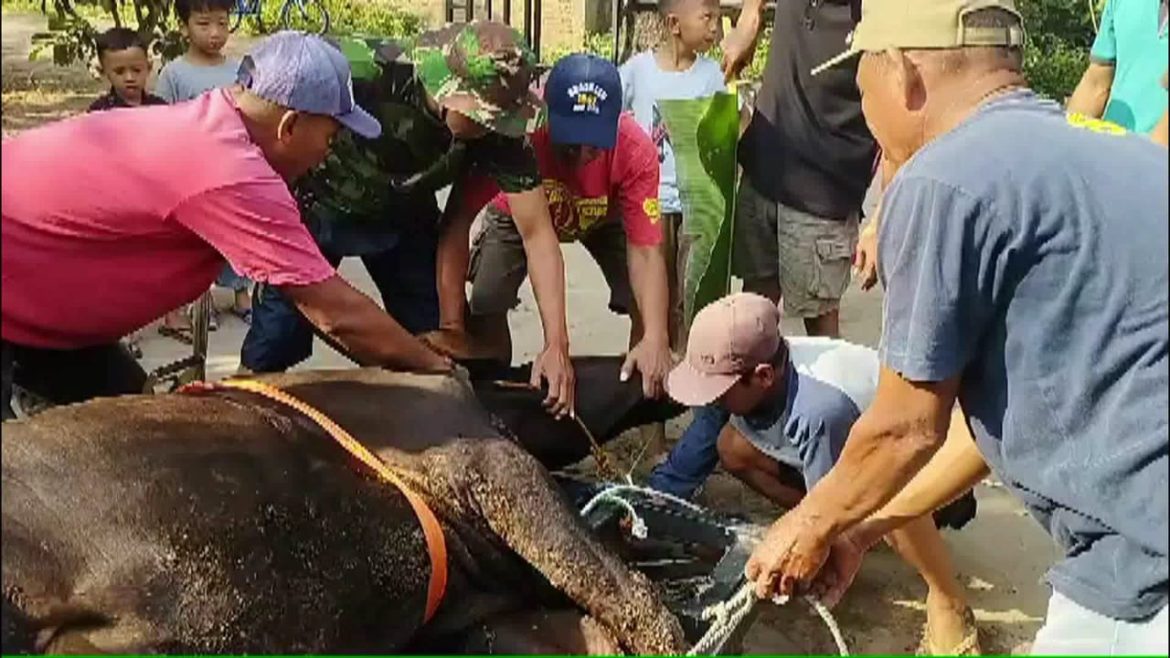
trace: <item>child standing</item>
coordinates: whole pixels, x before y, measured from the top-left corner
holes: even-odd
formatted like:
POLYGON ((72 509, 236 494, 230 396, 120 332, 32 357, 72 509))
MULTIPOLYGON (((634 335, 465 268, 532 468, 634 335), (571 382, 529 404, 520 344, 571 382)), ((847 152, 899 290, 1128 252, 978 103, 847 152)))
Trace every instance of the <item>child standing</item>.
MULTIPOLYGON (((230 12, 235 6, 235 0, 175 0, 175 11, 188 46, 184 55, 168 63, 160 73, 156 92, 163 98, 172 103, 190 100, 210 90, 236 84, 240 61, 222 54, 230 32, 230 12)), ((234 290, 233 313, 250 325, 251 318, 250 281, 234 272, 226 263, 215 284, 234 290)), ((177 311, 165 317, 162 332, 182 340, 184 333, 190 334, 190 325, 182 311, 177 311), (180 330, 178 335, 170 333, 176 329, 180 330)), ((215 317, 213 312, 211 329, 215 329, 215 317)))
MULTIPOLYGON (((127 28, 115 27, 97 36, 96 43, 100 73, 110 84, 109 92, 95 100, 87 110, 91 112, 119 108, 168 104, 165 100, 146 91, 146 84, 152 68, 146 45, 136 32, 127 28)), ((143 357, 140 345, 141 331, 137 330, 127 336, 124 341, 126 348, 136 358, 143 357)))
POLYGON ((658 108, 658 100, 705 98, 725 89, 724 77, 718 63, 702 55, 717 43, 720 31, 719 0, 659 0, 658 5, 664 28, 664 39, 655 49, 642 52, 629 59, 620 69, 623 87, 623 103, 657 145, 660 168, 659 202, 664 224, 664 235, 671 299, 671 349, 681 352, 684 345, 682 291, 685 270, 687 245, 682 232, 682 207, 679 195, 673 150, 658 108))
POLYGON ((109 30, 97 36, 96 43, 100 72, 110 84, 110 91, 96 100, 89 107, 90 112, 116 108, 167 104, 166 100, 146 91, 147 80, 152 68, 145 44, 137 33, 131 29, 118 27, 109 30))

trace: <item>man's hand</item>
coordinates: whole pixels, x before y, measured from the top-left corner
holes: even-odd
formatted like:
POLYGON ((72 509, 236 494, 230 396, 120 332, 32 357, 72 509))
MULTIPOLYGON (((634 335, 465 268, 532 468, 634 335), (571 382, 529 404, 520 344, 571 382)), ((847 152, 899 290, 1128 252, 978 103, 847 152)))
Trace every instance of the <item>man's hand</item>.
POLYGON ((491 347, 478 340, 461 327, 452 325, 421 335, 420 339, 429 347, 440 354, 457 359, 490 358, 495 355, 491 347))
POLYGON ((763 600, 777 594, 788 596, 807 591, 829 556, 832 537, 815 523, 815 517, 806 512, 803 506, 799 506, 783 516, 770 527, 761 543, 755 548, 745 567, 745 573, 749 581, 754 581, 757 596, 763 600))
POLYGON ((834 540, 830 546, 828 559, 812 583, 810 594, 827 607, 832 608, 837 605, 856 577, 868 548, 860 543, 850 534, 846 533, 834 540))
POLYGON ((673 360, 668 341, 654 341, 644 338, 628 353, 621 370, 621 381, 627 381, 634 371, 641 372, 644 396, 648 398, 660 398, 665 392, 664 381, 673 365, 673 360))
POLYGON ((859 282, 862 290, 866 291, 872 288, 878 280, 877 269, 877 252, 878 248, 877 231, 878 216, 875 214, 874 218, 863 228, 859 236, 854 261, 854 275, 859 282))
POLYGON ((558 419, 567 415, 575 417, 575 376, 572 364, 568 354, 568 347, 564 346, 547 346, 533 362, 530 383, 532 387, 540 389, 542 380, 548 383, 548 394, 544 402, 545 408, 558 419))
POLYGON ((758 31, 758 18, 753 20, 746 16, 742 16, 734 28, 726 35, 722 42, 723 57, 721 65, 726 83, 734 80, 753 58, 755 50, 758 31))

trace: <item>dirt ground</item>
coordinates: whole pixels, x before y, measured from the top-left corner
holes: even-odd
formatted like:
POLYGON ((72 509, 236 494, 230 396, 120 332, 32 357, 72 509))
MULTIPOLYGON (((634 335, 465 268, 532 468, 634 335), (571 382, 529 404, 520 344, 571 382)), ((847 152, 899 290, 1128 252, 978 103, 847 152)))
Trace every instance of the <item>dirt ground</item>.
MULTIPOLYGON (((945 534, 983 633, 985 651, 1006 654, 1032 638, 1043 617, 1049 590, 1041 578, 1057 554, 1051 541, 1003 488, 990 482, 978 487, 979 515, 966 529, 945 534)), ((45 27, 43 17, 3 13, 2 126, 8 134, 81 112, 104 88, 84 66, 58 68, 47 62, 28 62, 31 35, 45 27)), ((879 549, 869 557, 855 585, 835 613, 850 649, 856 653, 905 653, 914 651, 924 620, 922 602, 926 587, 890 550, 879 549)), ((568 305, 573 352, 583 354, 614 354, 624 350, 629 323, 606 309, 607 291, 598 269, 582 249, 569 245, 565 251, 568 274, 568 305)), ((824 624, 800 602, 784 607, 767 605, 746 637, 745 650, 750 653, 836 653, 824 624)), ((713 477, 702 495, 704 503, 718 509, 747 513, 753 520, 766 524, 775 518, 778 510, 721 472, 713 477)), ((853 287, 843 301, 842 324, 846 339, 874 346, 880 333, 881 297, 879 292, 862 293, 853 287)), ((238 352, 246 327, 226 314, 217 333, 212 334, 208 376, 216 379, 233 373, 238 365, 238 352)), ((541 345, 539 323, 530 289, 525 284, 520 308, 510 316, 518 361, 530 360, 541 345)), ((186 355, 183 348, 148 329, 143 333, 144 365, 149 369, 186 355)), ((643 445, 635 431, 609 449, 617 462, 644 474, 657 456, 649 455, 633 464, 643 445)), ((312 358, 300 367, 309 368, 348 367, 346 360, 319 343, 312 358)), ((359 263, 351 260, 342 263, 341 274, 376 299, 376 291, 359 263)), ((668 425, 667 439, 676 439, 684 428, 685 418, 668 425)), ((247 42, 235 38, 228 48, 237 54, 247 48, 247 42)), ((785 320, 786 332, 803 333, 799 323, 785 320)))

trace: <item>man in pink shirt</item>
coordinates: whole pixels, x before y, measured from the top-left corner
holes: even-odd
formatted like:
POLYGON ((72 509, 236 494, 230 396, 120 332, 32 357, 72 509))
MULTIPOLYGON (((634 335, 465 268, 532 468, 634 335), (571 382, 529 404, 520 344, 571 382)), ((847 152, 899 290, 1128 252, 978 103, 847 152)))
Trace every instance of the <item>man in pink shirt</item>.
MULTIPOLYGON (((669 292, 658 201, 659 167, 657 148, 632 115, 622 114, 622 86, 617 68, 606 59, 586 54, 575 54, 562 58, 551 70, 544 91, 549 123, 530 135, 555 228, 562 242, 580 241, 597 261, 610 288, 610 309, 632 316, 631 347, 622 375, 637 371, 643 375, 644 393, 655 398, 663 392, 662 381, 672 366, 668 335, 669 292)), ((472 250, 470 312, 479 337, 502 355, 510 358, 510 341, 506 313, 518 303, 516 294, 527 273, 524 247, 505 198, 498 196, 486 212, 484 231, 478 236, 472 250)))
POLYGON ((84 115, 5 139, 2 149, 2 280, 3 414, 9 419, 12 383, 16 382, 58 404, 100 396, 142 392, 146 374, 118 344, 119 337, 198 297, 212 282, 225 259, 245 276, 280 288, 319 329, 364 363, 423 370, 448 370, 451 363, 414 338, 368 298, 345 283, 320 253, 303 224, 287 183, 324 161, 334 135, 343 126, 369 138, 380 134, 379 123, 353 102, 348 62, 338 50, 316 37, 287 31, 265 39, 243 62, 237 87, 212 91, 188 103, 84 115))

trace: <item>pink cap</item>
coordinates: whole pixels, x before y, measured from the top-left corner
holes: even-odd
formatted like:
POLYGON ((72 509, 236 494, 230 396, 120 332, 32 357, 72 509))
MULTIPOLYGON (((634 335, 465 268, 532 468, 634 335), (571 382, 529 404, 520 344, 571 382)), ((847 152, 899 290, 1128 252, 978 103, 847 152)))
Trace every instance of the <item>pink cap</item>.
POLYGON ((779 308, 765 297, 751 293, 738 293, 723 298, 705 307, 695 316, 689 335, 685 360, 672 370, 667 381, 667 389, 672 398, 687 406, 701 406, 709 404, 721 397, 739 378, 759 365, 770 361, 780 347, 779 308))

